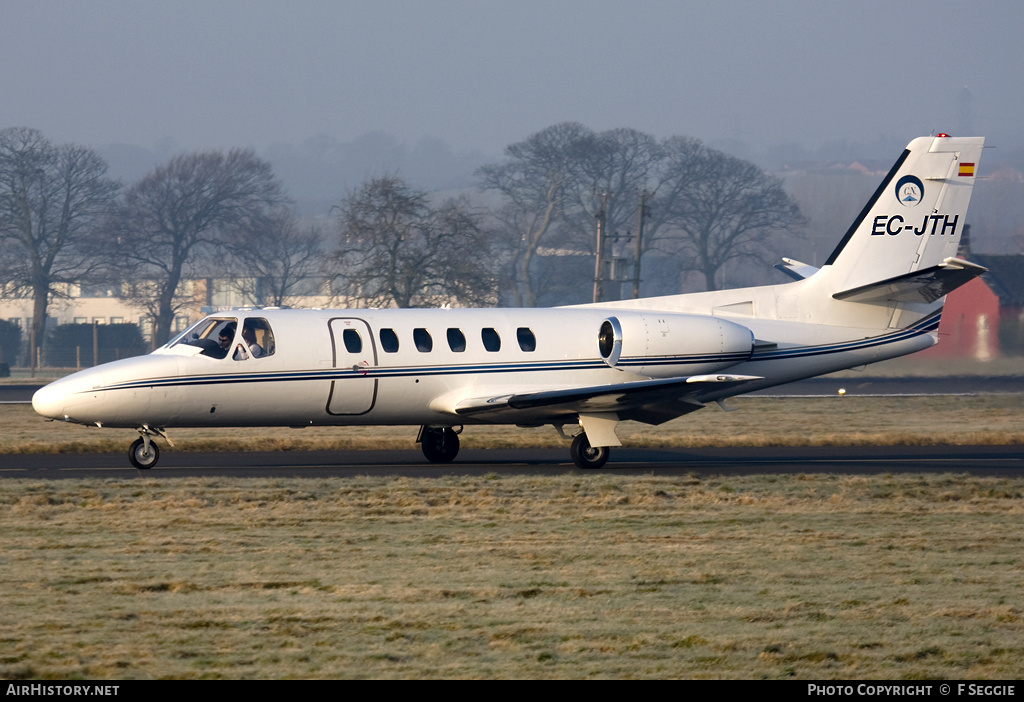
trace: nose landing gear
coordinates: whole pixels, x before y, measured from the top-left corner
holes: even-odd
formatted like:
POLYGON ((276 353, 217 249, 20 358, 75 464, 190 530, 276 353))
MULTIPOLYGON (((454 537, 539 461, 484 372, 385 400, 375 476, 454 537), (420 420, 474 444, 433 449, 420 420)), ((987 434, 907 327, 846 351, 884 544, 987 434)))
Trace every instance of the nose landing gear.
POLYGON ((129 460, 134 467, 138 469, 149 469, 153 467, 159 459, 159 450, 156 444, 151 441, 148 435, 144 435, 133 442, 129 450, 129 460))
POLYGON ((159 459, 160 452, 158 447, 152 440, 152 436, 157 435, 173 445, 161 428, 151 428, 147 424, 137 429, 141 436, 131 444, 128 454, 130 463, 137 469, 147 470, 155 466, 159 459))

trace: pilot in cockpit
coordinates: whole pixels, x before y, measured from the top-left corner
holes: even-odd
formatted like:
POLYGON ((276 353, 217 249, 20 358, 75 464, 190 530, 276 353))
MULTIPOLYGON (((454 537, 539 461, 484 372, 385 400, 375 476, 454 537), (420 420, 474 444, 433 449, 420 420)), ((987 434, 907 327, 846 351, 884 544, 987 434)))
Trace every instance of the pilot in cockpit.
POLYGON ((219 331, 219 348, 223 351, 217 356, 220 358, 224 358, 230 349, 231 344, 235 335, 236 327, 233 323, 227 325, 219 331))
POLYGON ((257 341, 255 332, 256 322, 250 319, 244 322, 242 333, 242 337, 248 347, 250 355, 254 358, 258 358, 264 355, 264 350, 257 341))

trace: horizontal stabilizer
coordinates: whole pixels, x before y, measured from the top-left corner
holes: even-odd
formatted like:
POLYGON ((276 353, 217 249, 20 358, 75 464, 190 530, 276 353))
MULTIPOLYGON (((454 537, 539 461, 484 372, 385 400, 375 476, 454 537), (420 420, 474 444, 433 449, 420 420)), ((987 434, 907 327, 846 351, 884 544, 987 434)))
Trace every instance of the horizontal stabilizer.
POLYGON ((775 268, 795 280, 802 280, 808 278, 818 272, 820 269, 814 266, 789 258, 784 257, 781 263, 775 265, 775 268))
POLYGON ((833 294, 834 299, 853 302, 883 304, 890 302, 916 302, 931 303, 987 271, 984 267, 956 258, 947 258, 943 261, 932 267, 890 278, 886 280, 854 288, 833 294))

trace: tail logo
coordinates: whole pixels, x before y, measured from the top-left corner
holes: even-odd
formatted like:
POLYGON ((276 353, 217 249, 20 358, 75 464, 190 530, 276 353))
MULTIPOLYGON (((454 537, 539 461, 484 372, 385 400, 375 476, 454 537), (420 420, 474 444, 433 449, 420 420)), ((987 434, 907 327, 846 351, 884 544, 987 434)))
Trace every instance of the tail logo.
POLYGON ((924 189, 922 181, 914 175, 906 175, 899 180, 896 185, 895 191, 897 198, 901 204, 907 207, 913 207, 919 205, 924 195, 924 189))

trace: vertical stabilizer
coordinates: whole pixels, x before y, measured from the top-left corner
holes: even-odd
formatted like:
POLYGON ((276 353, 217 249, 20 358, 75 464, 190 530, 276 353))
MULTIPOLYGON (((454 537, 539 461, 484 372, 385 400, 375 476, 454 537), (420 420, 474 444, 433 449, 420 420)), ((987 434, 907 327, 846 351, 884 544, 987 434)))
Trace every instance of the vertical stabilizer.
POLYGON ((984 142, 983 137, 954 137, 940 136, 917 138, 909 144, 823 267, 832 291, 836 294, 941 265, 945 260, 956 256, 984 142))

